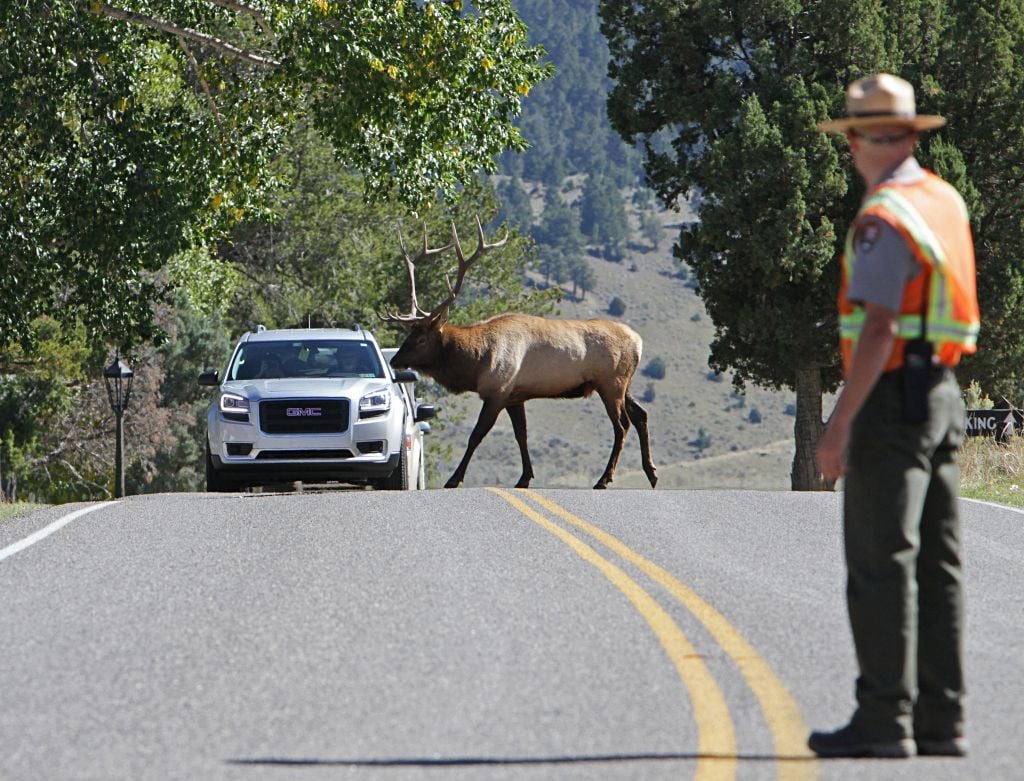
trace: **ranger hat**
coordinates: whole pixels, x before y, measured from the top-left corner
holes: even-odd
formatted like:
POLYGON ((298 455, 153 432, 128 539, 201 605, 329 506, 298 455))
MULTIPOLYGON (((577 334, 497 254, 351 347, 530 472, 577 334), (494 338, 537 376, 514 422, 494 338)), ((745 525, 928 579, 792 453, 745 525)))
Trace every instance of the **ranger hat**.
POLYGON ((825 121, 818 125, 818 129, 825 132, 844 132, 848 130, 876 125, 901 125, 917 130, 927 130, 940 127, 946 123, 946 118, 935 115, 917 115, 914 90, 910 83, 894 75, 880 73, 859 79, 850 84, 846 92, 847 117, 825 121))

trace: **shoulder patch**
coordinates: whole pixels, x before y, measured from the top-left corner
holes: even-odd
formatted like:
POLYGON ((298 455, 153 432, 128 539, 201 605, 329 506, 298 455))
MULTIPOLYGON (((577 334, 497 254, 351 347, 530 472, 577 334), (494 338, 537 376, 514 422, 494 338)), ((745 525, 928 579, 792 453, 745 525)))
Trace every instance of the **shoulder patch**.
POLYGON ((875 244, 882 237, 882 223, 878 220, 869 218, 859 224, 855 233, 854 244, 858 252, 866 253, 871 251, 875 244))

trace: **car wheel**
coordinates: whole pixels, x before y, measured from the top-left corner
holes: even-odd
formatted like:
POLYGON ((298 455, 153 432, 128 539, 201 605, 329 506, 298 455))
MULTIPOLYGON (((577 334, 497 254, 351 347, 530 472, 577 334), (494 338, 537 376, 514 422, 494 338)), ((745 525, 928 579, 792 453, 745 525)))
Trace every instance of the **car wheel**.
POLYGON ((233 481, 217 470, 213 463, 208 441, 206 447, 206 467, 205 471, 206 479, 206 488, 207 492, 233 492, 239 490, 239 486, 233 481))
POLYGON ((381 481, 380 487, 386 490, 409 490, 409 469, 407 452, 404 446, 400 450, 399 463, 390 476, 381 481))

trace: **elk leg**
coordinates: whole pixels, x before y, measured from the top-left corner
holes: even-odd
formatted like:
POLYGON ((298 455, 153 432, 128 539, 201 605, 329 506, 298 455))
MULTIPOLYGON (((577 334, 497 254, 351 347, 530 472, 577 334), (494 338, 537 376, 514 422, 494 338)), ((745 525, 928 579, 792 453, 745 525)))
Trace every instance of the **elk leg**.
POLYGON ((636 428, 640 442, 643 468, 653 489, 656 485, 657 479, 656 469, 652 461, 649 438, 648 421, 648 414, 635 400, 631 395, 627 394, 625 400, 626 412, 636 428))
POLYGON ((606 468, 598 482, 594 485, 594 489, 605 489, 612 480, 623 445, 626 430, 622 423, 622 419, 626 417, 622 404, 622 397, 607 398, 602 394, 608 415, 612 423, 614 432, 614 439, 612 451, 606 468))
POLYGON ((475 450, 483 439, 493 426, 503 406, 501 402, 485 400, 476 423, 470 435, 466 451, 455 471, 445 484, 445 488, 454 488, 459 486, 463 481, 468 464, 475 450))
POLYGON ((505 408, 511 420, 515 437, 519 446, 522 462, 522 474, 515 488, 527 488, 534 475, 530 458, 527 447, 527 428, 524 404, 515 404, 505 408))

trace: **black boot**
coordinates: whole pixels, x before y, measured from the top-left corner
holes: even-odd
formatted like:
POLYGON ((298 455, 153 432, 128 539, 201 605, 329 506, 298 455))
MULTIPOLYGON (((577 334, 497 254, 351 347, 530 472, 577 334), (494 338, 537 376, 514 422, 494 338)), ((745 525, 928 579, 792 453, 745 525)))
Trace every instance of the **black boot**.
POLYGON ((808 741, 809 748, 821 757, 844 757, 905 758, 915 756, 918 750, 913 739, 909 738, 883 741, 869 739, 862 735, 851 724, 833 732, 813 732, 808 741))

